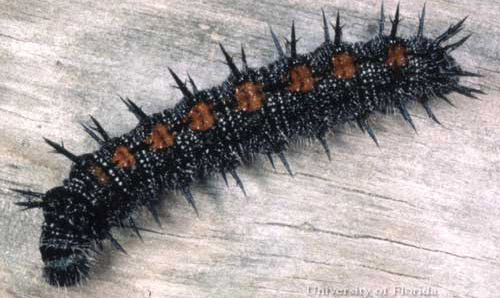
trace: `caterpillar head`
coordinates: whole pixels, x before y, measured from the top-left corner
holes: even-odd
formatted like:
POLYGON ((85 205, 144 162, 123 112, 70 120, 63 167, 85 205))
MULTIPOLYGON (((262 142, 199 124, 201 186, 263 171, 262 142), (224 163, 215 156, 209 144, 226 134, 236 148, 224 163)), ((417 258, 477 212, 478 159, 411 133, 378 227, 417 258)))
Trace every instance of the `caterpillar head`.
POLYGON ((21 190, 14 190, 15 192, 23 194, 29 200, 15 204, 25 207, 25 209, 40 208, 43 210, 44 218, 39 248, 44 265, 43 272, 43 276, 50 284, 58 286, 70 286, 78 283, 87 276, 89 272, 91 245, 93 239, 90 235, 92 230, 89 223, 90 218, 80 216, 82 211, 79 210, 80 204, 84 199, 82 195, 77 193, 71 192, 63 187, 57 187, 50 190, 45 194, 21 190))
POLYGON ((85 200, 81 194, 69 191, 62 187, 57 187, 47 192, 43 199, 45 203, 43 207, 45 221, 42 227, 42 231, 40 239, 40 251, 44 265, 43 274, 45 279, 52 285, 66 286, 70 286, 80 282, 84 278, 88 275, 89 269, 89 252, 91 241, 89 240, 91 231, 88 218, 80 216, 82 211, 79 205, 85 200))
MULTIPOLYGON (((69 246, 67 247, 60 239, 46 243, 48 239, 45 239, 43 244, 40 245, 40 250, 44 264, 43 273, 44 278, 52 285, 63 286, 71 286, 76 284, 88 276, 89 268, 89 259, 83 250, 75 249, 69 246)), ((42 238, 47 237, 42 234, 42 238)))

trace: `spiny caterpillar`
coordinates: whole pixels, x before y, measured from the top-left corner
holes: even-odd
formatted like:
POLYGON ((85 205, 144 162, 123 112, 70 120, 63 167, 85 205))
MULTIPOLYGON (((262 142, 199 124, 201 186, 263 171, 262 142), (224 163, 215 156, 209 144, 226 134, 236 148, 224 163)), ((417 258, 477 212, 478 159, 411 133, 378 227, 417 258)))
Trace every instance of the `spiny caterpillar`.
POLYGON ((113 227, 131 227, 140 238, 139 230, 132 217, 140 208, 147 207, 159 225, 157 209, 161 191, 181 192, 193 208, 198 213, 190 188, 194 181, 218 171, 226 181, 229 173, 244 192, 244 187, 236 172, 239 165, 257 155, 265 154, 273 164, 273 155, 277 155, 291 175, 292 172, 284 154, 290 144, 300 139, 318 139, 330 159, 330 151, 324 136, 333 128, 343 123, 355 123, 377 143, 374 132, 369 125, 369 117, 376 112, 387 113, 399 112, 410 125, 415 127, 406 106, 415 102, 420 103, 434 121, 439 123, 428 104, 434 97, 447 100, 446 95, 454 91, 472 98, 482 91, 458 84, 460 76, 478 76, 462 69, 449 54, 469 38, 465 37, 453 43, 444 44, 462 30, 466 17, 433 40, 424 36, 425 5, 420 16, 416 36, 409 38, 397 37, 400 20, 398 4, 389 36, 384 34, 385 19, 383 5, 379 25, 379 34, 367 43, 343 43, 339 12, 334 27, 334 39, 330 37, 326 16, 323 11, 324 43, 309 54, 298 54, 296 32, 293 23, 287 49, 283 49, 271 29, 271 35, 279 56, 279 60, 260 68, 248 67, 243 47, 241 52, 243 68, 239 69, 221 44, 219 45, 232 74, 219 86, 199 91, 192 79, 188 77, 190 88, 170 69, 171 75, 184 96, 175 107, 147 116, 130 98, 122 99, 126 106, 139 120, 139 124, 130 132, 119 137, 110 137, 97 120, 91 117, 94 126, 83 125, 84 130, 101 145, 98 151, 77 156, 53 141, 45 140, 54 150, 70 159, 73 163, 69 176, 60 186, 43 193, 16 189, 12 190, 27 197, 26 201, 16 203, 25 209, 42 208, 44 217, 40 245, 44 277, 52 285, 69 286, 79 283, 88 276, 91 265, 102 248, 102 241, 109 240, 117 249, 124 250, 110 232, 113 227))

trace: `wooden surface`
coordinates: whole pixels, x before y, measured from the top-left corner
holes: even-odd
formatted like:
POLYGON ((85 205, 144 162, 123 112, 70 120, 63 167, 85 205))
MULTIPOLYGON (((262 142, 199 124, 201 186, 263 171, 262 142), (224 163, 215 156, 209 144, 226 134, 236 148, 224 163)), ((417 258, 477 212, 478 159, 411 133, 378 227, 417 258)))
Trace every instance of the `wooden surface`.
MULTIPOLYGON (((466 69, 482 73, 486 77, 463 80, 489 93, 474 101, 456 94, 451 96, 456 108, 435 100, 433 107, 443 127, 432 122, 420 106, 410 109, 419 133, 415 134, 399 115, 380 117, 374 122, 381 149, 357 129, 343 126, 328 138, 334 156, 330 164, 318 143, 292 149, 288 156, 296 178, 290 178, 280 164, 275 173, 265 159, 239 172, 250 197, 246 200, 233 181, 228 190, 219 176, 196 184, 193 189, 201 215, 198 220, 184 199, 169 195, 161 209, 163 234, 144 233, 144 244, 127 230, 116 233, 129 255, 109 248, 97 263, 89 281, 79 288, 59 289, 47 285, 41 277, 42 264, 37 246, 42 218, 41 211, 19 212, 14 202, 20 199, 7 189, 13 187, 45 191, 62 183, 71 165, 62 157, 50 153, 41 136, 60 141, 77 154, 97 149, 78 124, 94 114, 116 136, 136 126, 134 117, 127 112, 117 95, 130 96, 149 113, 173 106, 180 95, 166 69, 171 67, 183 76, 188 71, 203 88, 220 83, 228 73, 217 45, 221 41, 231 53, 237 54, 241 43, 245 44, 252 66, 261 66, 275 59, 268 24, 281 36, 288 35, 291 22, 295 19, 302 51, 310 51, 322 42, 321 7, 332 17, 340 8, 347 41, 366 41, 376 33, 380 1, 267 1, 138 0, 134 1, 32 0, 14 1, 0 0, 0 297, 367 297, 366 292, 332 292, 336 290, 369 290, 372 297, 392 297, 399 286, 407 290, 426 289, 435 297, 500 297, 500 142, 499 1, 428 0, 426 33, 435 36, 468 14, 465 33, 474 33, 471 40, 453 54, 466 69)), ((423 1, 402 1, 402 34, 414 33, 423 1)), ((151 229, 158 229, 146 213, 142 225, 151 229)), ((392 15, 397 1, 387 0, 384 5, 392 15)), ((410 297, 425 297, 418 293, 410 297)))

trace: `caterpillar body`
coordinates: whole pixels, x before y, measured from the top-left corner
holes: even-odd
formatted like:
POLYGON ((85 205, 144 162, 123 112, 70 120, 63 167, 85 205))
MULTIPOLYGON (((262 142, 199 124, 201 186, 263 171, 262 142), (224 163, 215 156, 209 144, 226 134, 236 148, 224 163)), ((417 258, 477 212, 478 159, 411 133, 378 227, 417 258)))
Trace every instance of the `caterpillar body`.
POLYGON ((296 32, 293 23, 286 51, 271 30, 272 38, 279 56, 278 60, 264 67, 252 68, 247 65, 245 52, 242 47, 242 67, 238 68, 229 53, 220 45, 221 50, 232 73, 221 85, 203 90, 198 89, 192 79, 188 78, 190 88, 170 69, 170 73, 184 96, 175 107, 149 116, 127 97, 121 99, 140 122, 132 131, 119 137, 111 137, 96 119, 92 118, 93 126, 84 125, 84 130, 100 144, 100 149, 90 154, 75 155, 61 145, 46 139, 47 143, 57 152, 69 158, 73 163, 69 176, 62 185, 43 193, 17 189, 12 190, 25 196, 28 200, 16 203, 26 209, 39 208, 43 210, 44 220, 40 242, 40 252, 44 263, 43 276, 52 285, 71 286, 87 278, 93 261, 101 248, 101 243, 108 239, 117 249, 124 250, 111 234, 112 227, 130 227, 140 236, 132 215, 145 206, 158 222, 157 206, 162 191, 182 193, 193 208, 199 213, 189 187, 196 180, 219 172, 224 177, 230 174, 245 193, 244 187, 236 171, 240 164, 256 155, 267 155, 271 162, 276 155, 292 175, 292 171, 284 154, 290 144, 300 139, 318 139, 329 157, 330 153, 325 137, 326 133, 338 125, 353 122, 378 142, 368 120, 375 113, 399 113, 414 128, 407 106, 416 102, 420 103, 434 121, 439 122, 427 102, 435 98, 447 100, 446 95, 454 91, 472 98, 483 91, 460 85, 460 76, 478 76, 461 68, 450 53, 464 43, 470 36, 451 43, 447 42, 462 30, 465 18, 434 39, 424 36, 425 5, 422 11, 416 35, 409 38, 398 37, 399 4, 389 34, 384 34, 385 17, 382 6, 378 35, 368 42, 351 44, 342 41, 342 30, 339 13, 333 27, 334 35, 332 39, 326 17, 323 12, 324 41, 316 50, 306 54, 298 54, 296 32))

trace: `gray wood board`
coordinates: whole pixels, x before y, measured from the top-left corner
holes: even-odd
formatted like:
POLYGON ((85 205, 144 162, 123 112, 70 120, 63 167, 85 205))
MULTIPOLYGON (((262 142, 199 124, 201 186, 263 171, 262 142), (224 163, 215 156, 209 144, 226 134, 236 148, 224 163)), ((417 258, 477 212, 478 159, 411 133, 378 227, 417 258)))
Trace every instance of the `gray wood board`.
MULTIPOLYGON (((319 143, 293 147, 287 156, 296 177, 291 178, 280 164, 275 172, 265 158, 239 171, 249 196, 246 200, 233 181, 227 189, 220 176, 195 184, 193 190, 201 215, 198 219, 183 198, 170 194, 160 210, 164 234, 143 233, 144 244, 129 231, 117 231, 117 237, 129 254, 125 255, 108 246, 84 286, 58 290, 42 280, 38 242, 42 217, 41 211, 20 212, 13 203, 20 198, 7 189, 13 187, 45 191, 62 183, 71 164, 61 156, 51 154, 41 136, 61 141, 75 153, 93 152, 98 146, 82 132, 79 122, 88 123, 91 114, 116 136, 134 128, 136 121, 119 100, 117 95, 130 96, 149 114, 173 106, 180 96, 167 70, 169 66, 184 76, 188 71, 203 88, 218 84, 229 74, 217 45, 221 41, 231 53, 238 57, 240 44, 245 44, 250 64, 261 67, 276 58, 268 30, 268 24, 282 37, 288 36, 291 22, 295 20, 303 53, 322 43, 321 8, 332 18, 340 8, 346 41, 365 41, 376 35, 380 1, 261 1, 143 0, 131 1, 33 0, 13 1, 1 0, 0 5, 0 209, 0 297, 135 297, 229 297, 311 297, 329 289, 368 289, 372 294, 387 289, 390 296, 400 286, 408 290, 428 289, 442 297, 500 297, 500 210, 498 206, 500 162, 499 40, 499 1, 428 0, 426 35, 436 36, 468 14, 465 33, 474 33, 468 42, 452 54, 466 69, 482 73, 484 78, 465 78, 464 83, 488 92, 477 101, 455 94, 450 97, 457 108, 437 100, 431 105, 444 126, 436 125, 419 105, 410 109, 419 133, 415 133, 400 115, 376 116, 373 123, 381 146, 377 148, 367 135, 352 127, 339 127, 328 139, 334 158, 329 163, 319 143)), ((402 1, 402 35, 414 34, 423 1, 402 1)), ((143 227, 158 230, 150 216, 144 213, 143 227)), ((397 1, 386 0, 386 10, 392 14, 397 1)), ((330 297, 340 297, 342 293, 329 292, 330 297)))

